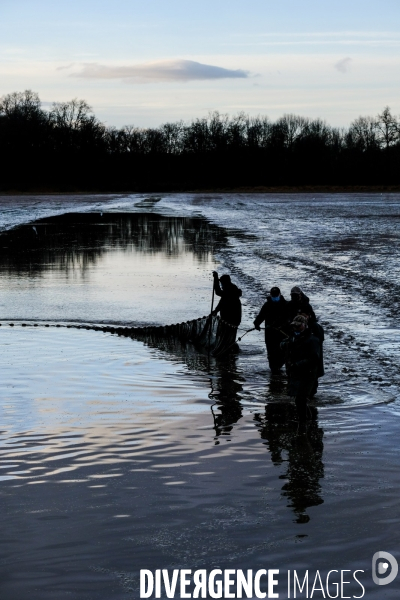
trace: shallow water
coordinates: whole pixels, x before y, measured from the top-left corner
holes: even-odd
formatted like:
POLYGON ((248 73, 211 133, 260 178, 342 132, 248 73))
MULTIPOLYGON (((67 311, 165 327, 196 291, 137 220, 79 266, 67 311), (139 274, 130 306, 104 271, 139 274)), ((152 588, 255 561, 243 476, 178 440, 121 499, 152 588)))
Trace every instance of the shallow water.
MULTIPOLYGON (((59 199, 40 199, 33 214, 42 220, 21 228, 8 229, 27 220, 28 200, 2 213, 4 234, 0 266, 1 327, 0 331, 1 451, 0 489, 2 510, 1 597, 6 599, 51 598, 137 598, 139 568, 238 568, 321 569, 363 569, 367 598, 397 598, 396 582, 384 589, 373 585, 370 574, 372 553, 381 550, 397 553, 400 512, 398 501, 398 331, 396 319, 396 282, 399 197, 308 198, 182 195, 161 197, 70 199, 69 217, 50 217, 61 210, 59 199), (252 332, 241 343, 241 355, 221 364, 188 348, 170 352, 101 332, 41 326, 46 322, 63 326, 72 322, 136 324, 173 323, 209 312, 212 268, 230 272, 244 292, 244 330, 250 327, 265 289, 277 283, 286 295, 294 284, 302 283, 326 329, 327 376, 322 380, 307 438, 299 437, 293 406, 285 393, 285 377, 270 377, 261 336, 252 332), (40 327, 20 327, 21 321, 40 327)), ((348 588, 348 594, 360 595, 360 587, 348 588)))
POLYGON ((35 225, 27 225, 2 233, 2 252, 0 259, 0 308, 3 319, 19 320, 30 319, 40 320, 133 323, 161 323, 197 317, 199 310, 207 314, 210 307, 210 271, 215 268, 214 249, 227 242, 223 232, 205 223, 203 219, 168 217, 151 214, 108 214, 96 213, 74 213, 35 221, 35 225))

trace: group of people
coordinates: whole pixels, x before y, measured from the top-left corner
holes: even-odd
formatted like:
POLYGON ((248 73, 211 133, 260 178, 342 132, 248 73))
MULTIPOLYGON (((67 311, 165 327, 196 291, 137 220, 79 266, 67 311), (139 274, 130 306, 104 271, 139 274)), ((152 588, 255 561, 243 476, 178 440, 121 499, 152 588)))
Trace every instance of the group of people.
MULTIPOLYGON (((290 301, 286 300, 278 287, 272 287, 266 301, 254 321, 254 329, 261 330, 261 324, 265 322, 265 341, 269 365, 272 373, 277 373, 285 364, 288 377, 288 392, 290 396, 294 396, 300 423, 305 423, 307 418, 307 401, 315 395, 318 385, 318 378, 324 374, 323 355, 324 330, 317 320, 313 309, 307 297, 299 286, 291 288, 290 301)), ((222 319, 237 328, 241 321, 241 304, 240 299, 242 292, 231 280, 229 275, 223 275, 219 280, 218 273, 214 271, 214 290, 221 300, 213 312, 216 316, 219 312, 222 319)))

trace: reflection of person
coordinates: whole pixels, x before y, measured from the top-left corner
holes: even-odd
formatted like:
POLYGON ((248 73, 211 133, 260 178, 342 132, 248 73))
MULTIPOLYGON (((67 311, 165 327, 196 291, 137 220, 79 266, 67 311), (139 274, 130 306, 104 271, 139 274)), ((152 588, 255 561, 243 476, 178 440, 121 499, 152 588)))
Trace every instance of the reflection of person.
POLYGON ((287 464, 287 470, 284 475, 280 475, 280 479, 287 479, 282 488, 282 493, 289 501, 288 506, 296 513, 296 523, 307 523, 310 518, 305 511, 308 507, 322 504, 320 480, 324 475, 324 465, 322 461, 323 453, 323 430, 318 427, 318 416, 317 409, 313 407, 311 423, 306 436, 296 436, 296 429, 293 425, 291 405, 286 403, 268 403, 265 408, 265 415, 256 414, 254 418, 259 427, 261 438, 266 440, 272 463, 277 466, 287 464), (285 457, 281 456, 286 452, 285 457))
POLYGON ((316 422, 312 421, 308 431, 307 436, 294 437, 288 449, 288 467, 286 475, 287 481, 282 488, 283 495, 287 497, 290 502, 288 505, 292 508, 297 517, 296 522, 300 524, 309 522, 310 518, 306 511, 308 507, 321 505, 324 502, 321 496, 321 488, 319 480, 324 476, 324 466, 322 461, 323 449, 323 431, 318 427, 316 422))
POLYGON ((315 314, 309 302, 309 298, 307 297, 299 286, 294 286, 291 290, 291 299, 288 303, 288 315, 289 321, 292 321, 298 314, 305 313, 310 316, 310 323, 316 320, 315 314))
POLYGON ((287 327, 288 315, 287 302, 281 294, 279 287, 271 287, 270 294, 262 307, 258 315, 254 321, 254 326, 259 331, 261 323, 265 320, 265 342, 267 350, 268 360, 271 371, 275 372, 280 370, 284 363, 284 355, 280 347, 281 343, 286 336, 282 329, 287 327))
POLYGON ((311 330, 308 326, 306 317, 299 315, 293 320, 292 324, 293 332, 289 339, 282 342, 288 377, 288 394, 295 397, 295 401, 299 420, 301 426, 306 426, 307 410, 307 401, 315 387, 315 383, 318 376, 318 369, 320 365, 321 347, 319 339, 313 335, 311 330))
POLYGON ((213 312, 213 315, 217 315, 219 311, 222 320, 236 327, 238 327, 241 321, 241 305, 240 298, 242 295, 242 291, 236 285, 232 283, 229 275, 222 275, 220 279, 218 278, 218 274, 215 270, 213 273, 214 279, 214 288, 215 294, 221 298, 217 306, 213 312))
POLYGON ((215 404, 211 408, 214 420, 215 438, 215 444, 218 445, 220 436, 231 436, 236 423, 242 418, 241 393, 243 389, 242 383, 243 377, 237 370, 235 358, 231 357, 227 361, 221 362, 216 362, 211 381, 211 392, 208 397, 215 399, 215 404))

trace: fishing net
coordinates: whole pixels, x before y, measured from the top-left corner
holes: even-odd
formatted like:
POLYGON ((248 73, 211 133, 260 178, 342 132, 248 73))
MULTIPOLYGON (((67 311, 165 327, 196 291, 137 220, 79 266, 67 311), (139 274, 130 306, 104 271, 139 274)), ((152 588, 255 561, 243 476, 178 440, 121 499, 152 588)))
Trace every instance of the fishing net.
MULTIPOLYGON (((147 344, 159 347, 163 349, 172 351, 181 349, 189 344, 198 351, 205 351, 216 357, 221 357, 231 352, 236 351, 238 347, 236 341, 237 327, 228 323, 217 316, 210 315, 189 321, 163 326, 127 327, 106 326, 87 324, 72 324, 68 325, 62 324, 34 323, 34 327, 42 326, 47 327, 62 327, 101 331, 142 341, 147 344)), ((22 327, 32 326, 30 323, 20 323, 22 327)), ((9 326, 14 327, 14 323, 9 323, 9 326)))
POLYGON ((231 325, 217 316, 209 315, 185 322, 162 326, 152 326, 129 328, 119 328, 107 327, 103 330, 128 336, 152 345, 171 347, 177 343, 182 344, 190 343, 199 349, 212 353, 213 356, 218 357, 222 356, 235 348, 237 327, 231 325))

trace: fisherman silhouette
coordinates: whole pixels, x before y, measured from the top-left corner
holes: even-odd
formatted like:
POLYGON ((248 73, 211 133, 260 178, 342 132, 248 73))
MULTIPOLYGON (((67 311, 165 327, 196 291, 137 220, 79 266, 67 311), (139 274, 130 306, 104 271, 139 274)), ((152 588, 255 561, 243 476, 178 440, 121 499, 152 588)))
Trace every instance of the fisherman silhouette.
POLYGON ((286 335, 284 330, 287 326, 288 318, 288 303, 283 296, 278 287, 272 287, 266 301, 262 307, 258 315, 254 321, 254 325, 255 329, 260 330, 261 323, 265 321, 265 342, 267 350, 268 360, 270 368, 273 373, 279 372, 284 363, 284 355, 280 347, 281 342, 285 339, 286 335))
POLYGON ((306 313, 310 318, 310 324, 316 320, 315 314, 310 304, 308 296, 306 296, 302 289, 298 286, 294 286, 291 290, 291 299, 288 303, 287 310, 288 308, 288 318, 290 323, 296 316, 302 313, 306 313))
POLYGON ((219 311, 222 320, 236 327, 240 326, 241 318, 241 305, 240 298, 242 295, 242 290, 232 283, 229 275, 223 274, 219 280, 217 271, 213 271, 214 283, 214 293, 221 298, 217 306, 213 311, 212 315, 217 315, 219 311))
POLYGON ((288 395, 294 397, 297 410, 300 427, 306 430, 307 424, 307 403, 314 389, 320 365, 321 349, 321 344, 319 339, 313 335, 311 330, 308 326, 308 321, 306 317, 300 315, 295 317, 292 323, 292 333, 290 337, 281 344, 285 357, 287 376, 288 374, 288 395))

